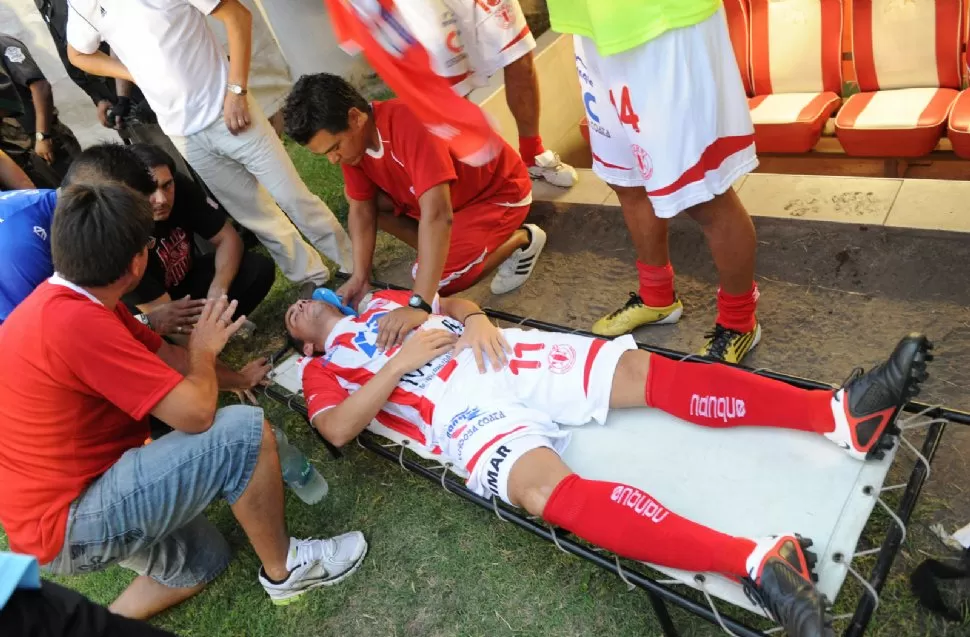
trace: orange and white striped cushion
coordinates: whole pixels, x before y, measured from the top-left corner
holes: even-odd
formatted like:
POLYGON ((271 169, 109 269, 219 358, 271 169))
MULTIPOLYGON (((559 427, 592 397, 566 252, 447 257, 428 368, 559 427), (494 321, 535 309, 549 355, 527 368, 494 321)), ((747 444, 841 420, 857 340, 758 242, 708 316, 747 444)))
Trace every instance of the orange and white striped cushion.
POLYGON ((839 96, 831 92, 816 93, 797 93, 775 94, 755 97, 749 101, 752 120, 755 125, 774 124, 786 124, 790 123, 814 121, 822 117, 827 110, 831 110, 832 106, 840 100, 839 96))
POLYGON ((960 55, 963 11, 961 0, 853 0, 853 60, 860 88, 863 92, 898 88, 933 87, 959 88, 961 83, 960 55))
POLYGON ((751 0, 751 62, 755 95, 832 91, 841 94, 841 64, 842 4, 840 0, 751 0))
POLYGON ((847 101, 839 113, 837 120, 837 127, 859 130, 905 130, 940 126, 945 122, 957 94, 955 90, 943 88, 911 88, 888 91, 880 91, 855 95, 847 101))

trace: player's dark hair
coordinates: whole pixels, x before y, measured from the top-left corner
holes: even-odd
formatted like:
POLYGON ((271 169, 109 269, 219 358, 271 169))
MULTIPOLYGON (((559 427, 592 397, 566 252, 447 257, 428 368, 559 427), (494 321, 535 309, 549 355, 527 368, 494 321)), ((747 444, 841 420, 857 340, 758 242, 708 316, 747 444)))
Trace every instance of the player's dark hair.
POLYGON ((104 143, 89 147, 80 153, 72 162, 62 182, 62 187, 83 183, 95 184, 113 181, 122 183, 146 196, 150 195, 157 189, 152 175, 145 163, 126 146, 119 143, 104 143))
POLYGON ((371 105, 349 82, 339 76, 327 73, 319 73, 301 76, 288 96, 283 110, 286 134, 299 144, 306 145, 314 135, 322 130, 335 134, 348 130, 348 115, 351 108, 355 107, 362 112, 371 113, 371 105))
POLYGON ((151 238, 154 226, 151 204, 146 197, 125 185, 115 182, 97 184, 81 183, 65 187, 59 194, 51 231, 51 250, 55 270, 67 280, 81 287, 103 287, 118 281, 126 272, 133 258, 146 248, 151 238))
POLYGON ((140 159, 143 164, 151 170, 162 165, 168 167, 174 178, 176 171, 176 167, 173 158, 161 148, 155 145, 138 143, 128 146, 129 150, 140 159))

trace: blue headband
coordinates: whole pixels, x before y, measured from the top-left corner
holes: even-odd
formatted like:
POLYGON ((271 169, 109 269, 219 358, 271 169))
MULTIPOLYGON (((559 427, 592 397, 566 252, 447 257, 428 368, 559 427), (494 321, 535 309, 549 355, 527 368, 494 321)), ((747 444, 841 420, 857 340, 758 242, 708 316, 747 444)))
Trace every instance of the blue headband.
POLYGON ((342 303, 342 301, 333 290, 326 288, 317 288, 312 295, 313 300, 321 301, 327 303, 341 311, 344 315, 355 316, 358 314, 356 310, 342 303))

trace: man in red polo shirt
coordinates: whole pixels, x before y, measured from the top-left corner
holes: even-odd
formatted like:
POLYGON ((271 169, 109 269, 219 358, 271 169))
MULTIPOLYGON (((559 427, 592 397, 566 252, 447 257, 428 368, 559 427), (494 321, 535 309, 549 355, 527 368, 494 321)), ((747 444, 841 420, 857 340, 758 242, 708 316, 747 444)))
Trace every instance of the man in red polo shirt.
POLYGON ((62 575, 87 573, 117 563, 139 574, 110 606, 113 613, 142 620, 196 594, 226 568, 232 555, 228 543, 203 514, 210 501, 225 498, 262 564, 257 578, 273 602, 283 604, 311 589, 339 582, 359 567, 368 546, 359 531, 324 540, 301 540, 289 537, 284 519, 282 479, 274 431, 257 407, 234 405, 217 410, 218 389, 250 389, 270 370, 265 361, 256 361, 236 375, 218 367, 217 356, 245 319, 232 320, 237 301, 208 300, 184 349, 166 342, 132 317, 120 298, 138 284, 147 266, 154 224, 149 199, 116 181, 93 186, 82 182, 65 187, 59 195, 51 230, 51 247, 55 273, 14 309, 0 330, 0 519, 12 551, 32 555, 50 572, 62 575), (175 431, 147 445, 149 414, 172 427, 175 431))
POLYGON ((398 99, 369 103, 347 82, 338 76, 323 73, 300 77, 289 97, 284 111, 287 135, 342 167, 349 206, 349 230, 354 249, 355 268, 352 278, 338 291, 346 303, 354 307, 368 290, 377 229, 389 232, 419 251, 413 274, 414 285, 408 305, 390 314, 382 326, 382 343, 393 344, 427 319, 434 294, 448 295, 466 289, 497 268, 490 290, 499 295, 520 287, 531 274, 547 238, 537 225, 524 223, 531 204, 531 182, 527 167, 511 146, 503 142, 497 157, 477 167, 458 161, 443 138, 429 131, 407 106, 398 99))

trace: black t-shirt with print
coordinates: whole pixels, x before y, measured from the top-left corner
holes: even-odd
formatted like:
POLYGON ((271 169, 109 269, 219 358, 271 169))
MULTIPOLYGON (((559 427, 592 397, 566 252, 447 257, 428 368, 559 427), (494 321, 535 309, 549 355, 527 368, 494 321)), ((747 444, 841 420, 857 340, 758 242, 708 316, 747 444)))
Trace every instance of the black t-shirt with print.
POLYGON ((156 222, 154 231, 155 245, 149 255, 149 261, 145 275, 135 291, 125 297, 125 301, 134 304, 151 302, 181 284, 192 269, 193 261, 198 255, 193 234, 209 239, 218 233, 226 223, 226 215, 223 209, 213 200, 192 180, 180 174, 175 174, 175 199, 171 214, 167 220, 156 222))

